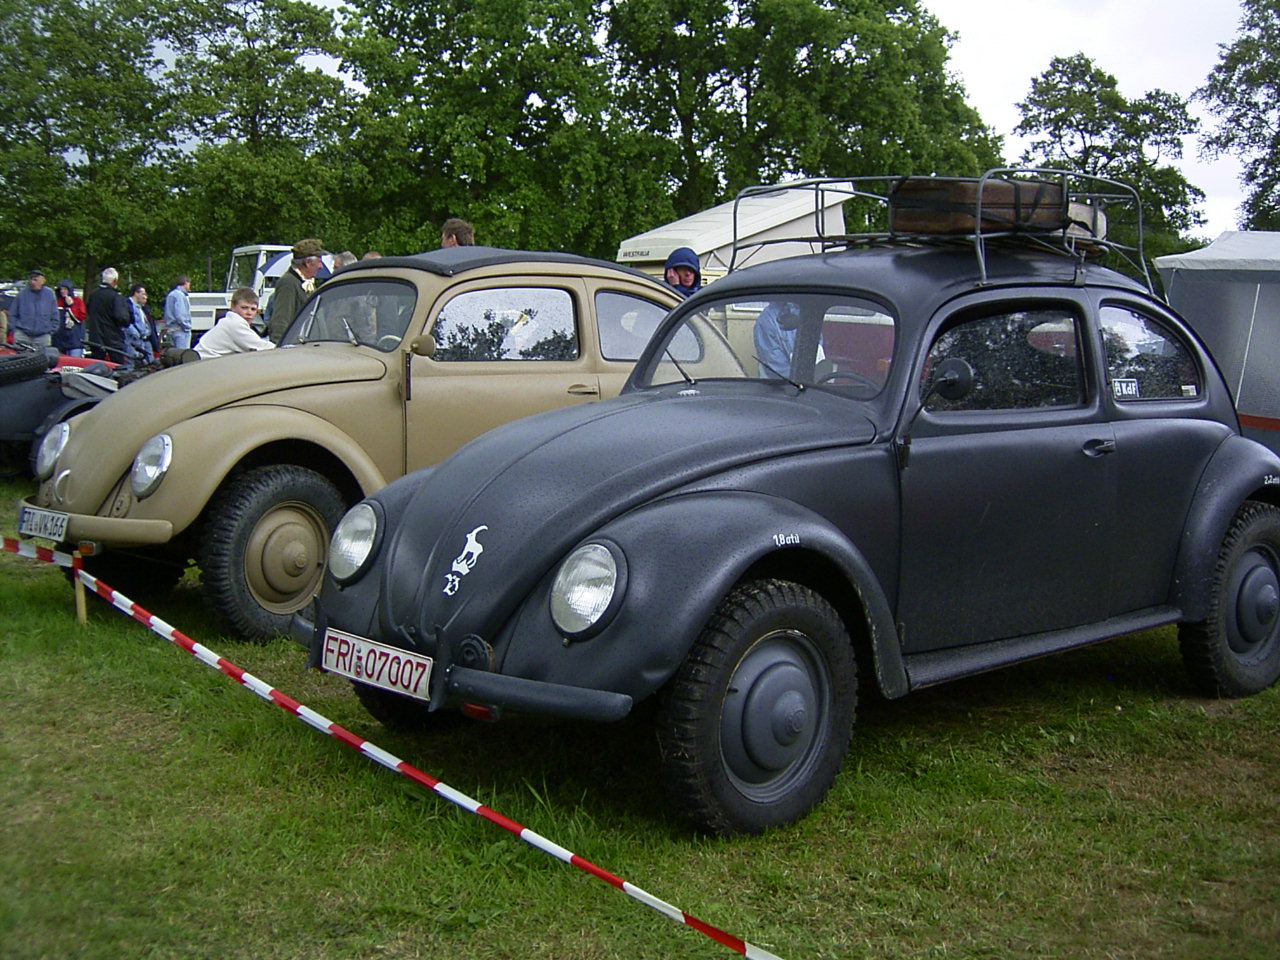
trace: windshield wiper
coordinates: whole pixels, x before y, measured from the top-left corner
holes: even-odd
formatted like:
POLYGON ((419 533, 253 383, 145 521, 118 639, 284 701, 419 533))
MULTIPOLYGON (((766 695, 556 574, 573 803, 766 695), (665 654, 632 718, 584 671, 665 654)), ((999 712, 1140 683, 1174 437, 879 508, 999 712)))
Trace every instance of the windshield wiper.
POLYGON ((758 357, 753 355, 753 357, 760 365, 780 379, 787 382, 796 388, 798 392, 802 392, 806 389, 805 385, 780 372, 769 364, 758 357))
POLYGON ((669 348, 664 348, 664 352, 675 366, 686 382, 690 386, 696 385, 695 379, 691 377, 679 363, 671 352, 669 348))

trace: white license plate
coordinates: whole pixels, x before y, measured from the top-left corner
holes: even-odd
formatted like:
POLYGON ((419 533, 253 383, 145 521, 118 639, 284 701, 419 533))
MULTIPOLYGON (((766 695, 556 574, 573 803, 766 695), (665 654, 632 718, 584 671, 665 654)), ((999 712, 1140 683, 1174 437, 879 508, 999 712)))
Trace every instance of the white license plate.
POLYGON ((327 629, 324 636, 321 663, 323 669, 366 684, 422 700, 429 700, 429 684, 433 662, 431 658, 382 644, 335 629, 327 629))
POLYGON ((58 542, 65 540, 69 514, 24 506, 20 510, 18 529, 21 534, 51 539, 58 542))

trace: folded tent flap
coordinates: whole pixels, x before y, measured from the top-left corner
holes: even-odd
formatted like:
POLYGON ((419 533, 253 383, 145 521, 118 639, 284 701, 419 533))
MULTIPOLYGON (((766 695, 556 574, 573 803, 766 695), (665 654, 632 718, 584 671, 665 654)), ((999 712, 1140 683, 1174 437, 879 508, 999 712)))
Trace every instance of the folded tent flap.
POLYGON ((890 229, 892 233, 955 234, 1064 231, 1077 219, 1061 182, 1033 179, 1022 179, 905 177, 894 183, 889 191, 890 229), (980 215, 982 228, 976 229, 980 215))

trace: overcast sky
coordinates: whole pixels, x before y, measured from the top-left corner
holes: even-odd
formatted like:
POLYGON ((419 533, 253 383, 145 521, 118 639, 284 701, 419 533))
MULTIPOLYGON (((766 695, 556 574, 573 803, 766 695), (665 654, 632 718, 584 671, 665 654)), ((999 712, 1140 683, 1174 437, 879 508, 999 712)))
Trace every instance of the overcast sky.
MULTIPOLYGON (((1221 44, 1230 44, 1237 35, 1241 14, 1239 0, 1006 0, 998 5, 970 0, 922 0, 923 5, 959 38, 950 55, 952 67, 984 121, 1005 137, 1005 158, 1015 162, 1022 149, 1011 133, 1021 118, 1015 105, 1029 94, 1031 79, 1045 72, 1052 57, 1085 53, 1099 68, 1116 77, 1120 94, 1133 101, 1158 88, 1188 98, 1219 60, 1221 44)), ((1231 159, 1201 163, 1197 136, 1187 141, 1181 166, 1188 180, 1207 194, 1203 209, 1208 221, 1204 233, 1209 239, 1236 227, 1237 210, 1244 197, 1238 179, 1240 164, 1231 159)), ((1210 119, 1193 103, 1193 111, 1206 124, 1210 119)))

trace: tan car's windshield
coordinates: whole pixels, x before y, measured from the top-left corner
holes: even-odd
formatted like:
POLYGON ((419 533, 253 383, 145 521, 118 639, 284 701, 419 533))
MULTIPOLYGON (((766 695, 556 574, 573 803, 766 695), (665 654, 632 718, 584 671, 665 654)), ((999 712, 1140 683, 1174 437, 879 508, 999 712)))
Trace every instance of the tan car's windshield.
POLYGON ((896 329, 895 320, 880 306, 854 297, 822 294, 790 294, 766 299, 714 301, 689 314, 665 336, 662 349, 651 353, 640 383, 650 385, 709 379, 751 379, 776 380, 849 389, 861 396, 874 396, 885 386, 892 363, 896 329))
POLYGON ((402 341, 416 302, 416 290, 411 284, 392 280, 356 280, 324 286, 304 307, 291 325, 282 341, 282 346, 320 341, 337 341, 363 344, 387 353, 397 349, 402 341))

